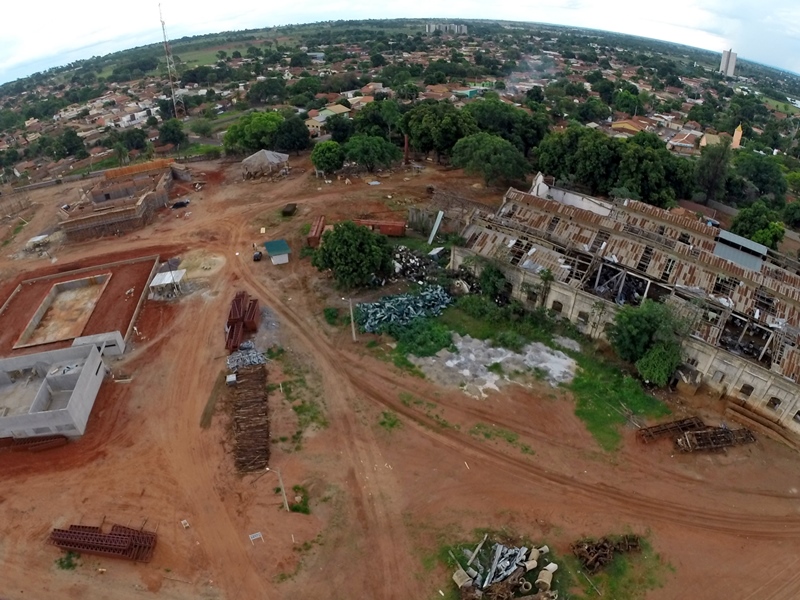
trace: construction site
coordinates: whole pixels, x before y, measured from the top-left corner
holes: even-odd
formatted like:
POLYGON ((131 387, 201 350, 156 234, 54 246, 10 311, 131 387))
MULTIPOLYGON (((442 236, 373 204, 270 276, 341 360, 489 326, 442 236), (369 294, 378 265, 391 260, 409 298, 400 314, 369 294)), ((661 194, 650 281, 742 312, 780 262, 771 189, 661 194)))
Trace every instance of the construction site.
MULTIPOLYGON (((800 578, 793 575, 800 544, 799 489, 794 446, 796 386, 793 262, 775 253, 746 245, 698 221, 643 205, 573 197, 539 178, 530 192, 496 190, 433 163, 329 184, 315 178, 308 156, 291 156, 286 177, 244 179, 239 162, 198 161, 185 168, 153 161, 116 174, 28 191, 23 235, 10 238, 0 262, 0 558, 4 566, 0 597, 17 600, 55 595, 89 599, 379 598, 673 599, 677 597, 794 599, 800 595, 800 578), (504 270, 513 298, 560 313, 586 335, 568 349, 532 344, 515 353, 462 333, 438 355, 402 362, 393 339, 374 331, 385 313, 412 313, 411 291, 430 284, 418 296, 435 315, 448 312, 454 302, 429 273, 446 268, 448 252, 456 268, 469 256, 486 257, 504 270), (619 305, 663 298, 696 315, 676 389, 656 392, 665 409, 658 418, 619 418, 617 448, 605 448, 579 413, 585 408, 572 390, 589 360, 604 360, 603 331, 619 305), (394 273, 378 288, 347 292, 311 265, 306 246, 320 245, 326 228, 345 220, 357 220, 394 241, 394 273), (290 253, 288 261, 252 260, 264 240, 282 240, 290 253), (42 252, 25 251, 26 239, 62 228, 67 237, 42 252), (466 246, 426 242, 432 228, 465 238, 466 246), (542 300, 539 275, 545 267, 556 275, 542 300), (364 306, 364 327, 350 320, 350 306, 364 306), (192 203, 172 208, 177 186, 192 203)), ((464 273, 462 285, 475 290, 478 277, 464 273)))

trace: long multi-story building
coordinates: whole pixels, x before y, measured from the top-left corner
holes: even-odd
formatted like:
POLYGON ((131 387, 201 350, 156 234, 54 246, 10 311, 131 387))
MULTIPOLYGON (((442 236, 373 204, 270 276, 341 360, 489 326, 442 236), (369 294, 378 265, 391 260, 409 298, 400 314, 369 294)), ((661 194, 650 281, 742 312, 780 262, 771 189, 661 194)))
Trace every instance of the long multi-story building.
POLYGON ((449 33, 455 35, 466 35, 468 32, 468 26, 463 24, 447 23, 426 23, 426 33, 432 33, 435 31, 440 31, 443 33, 449 33))
POLYGON ((729 77, 733 77, 735 73, 737 54, 731 50, 723 51, 720 65, 719 72, 729 77))
POLYGON ((687 216, 680 215, 633 200, 608 202, 554 187, 540 173, 529 193, 509 188, 498 211, 473 210, 463 234, 467 247, 454 250, 454 267, 472 253, 491 260, 506 273, 512 295, 522 301, 542 305, 571 320, 588 335, 602 338, 618 306, 641 303, 646 298, 672 303, 691 322, 691 335, 685 342, 684 381, 705 385, 732 399, 752 417, 800 434, 800 263, 749 240, 687 216), (540 275, 545 268, 554 275, 552 284, 543 287, 540 275))

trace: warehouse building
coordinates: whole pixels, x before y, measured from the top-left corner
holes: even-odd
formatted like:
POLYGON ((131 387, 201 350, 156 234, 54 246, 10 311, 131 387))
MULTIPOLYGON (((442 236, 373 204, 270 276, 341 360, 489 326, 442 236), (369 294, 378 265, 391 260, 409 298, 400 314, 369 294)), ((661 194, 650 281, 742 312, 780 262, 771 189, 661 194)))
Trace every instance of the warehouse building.
POLYGON ((800 388, 800 263, 753 242, 691 218, 631 200, 607 202, 557 188, 540 174, 529 193, 509 188, 498 211, 474 210, 463 233, 467 247, 453 250, 453 267, 472 254, 489 259, 506 273, 512 296, 530 304, 542 305, 577 324, 588 336, 603 337, 619 305, 640 303, 646 298, 672 303, 692 324, 692 334, 684 344, 686 363, 683 379, 696 387, 702 383, 733 400, 731 409, 771 426, 800 433, 800 388), (553 283, 543 283, 540 275, 545 269, 553 275, 553 283))

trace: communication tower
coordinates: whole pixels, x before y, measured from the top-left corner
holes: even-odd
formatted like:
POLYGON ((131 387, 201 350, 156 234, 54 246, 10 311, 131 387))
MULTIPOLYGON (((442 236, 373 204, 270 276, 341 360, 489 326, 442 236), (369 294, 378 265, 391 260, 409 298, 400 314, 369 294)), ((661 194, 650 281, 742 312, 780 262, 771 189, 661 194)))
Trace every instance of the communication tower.
POLYGON ((177 78, 177 71, 175 67, 174 61, 170 45, 167 37, 165 24, 161 10, 161 6, 159 2, 159 13, 163 35, 163 39, 170 89, 175 117, 179 119, 183 118, 186 114, 185 105, 181 97, 176 96, 175 91, 175 85, 177 78))

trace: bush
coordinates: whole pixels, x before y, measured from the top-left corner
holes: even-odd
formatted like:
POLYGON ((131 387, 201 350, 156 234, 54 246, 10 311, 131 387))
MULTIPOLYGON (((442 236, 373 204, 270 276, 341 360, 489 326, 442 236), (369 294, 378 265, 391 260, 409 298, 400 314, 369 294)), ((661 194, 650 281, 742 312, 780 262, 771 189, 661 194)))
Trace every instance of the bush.
POLYGON ((289 510, 292 512, 310 515, 309 498, 308 490, 302 486, 296 485, 292 488, 296 497, 299 496, 301 500, 289 504, 289 510))
POLYGON ((442 349, 452 346, 452 334, 448 327, 433 319, 418 319, 407 325, 390 325, 383 330, 398 341, 397 351, 402 355, 411 354, 421 357, 433 356, 442 349))
POLYGON ((324 317, 326 322, 330 325, 334 326, 338 324, 339 318, 339 309, 334 307, 326 307, 323 311, 324 317))

